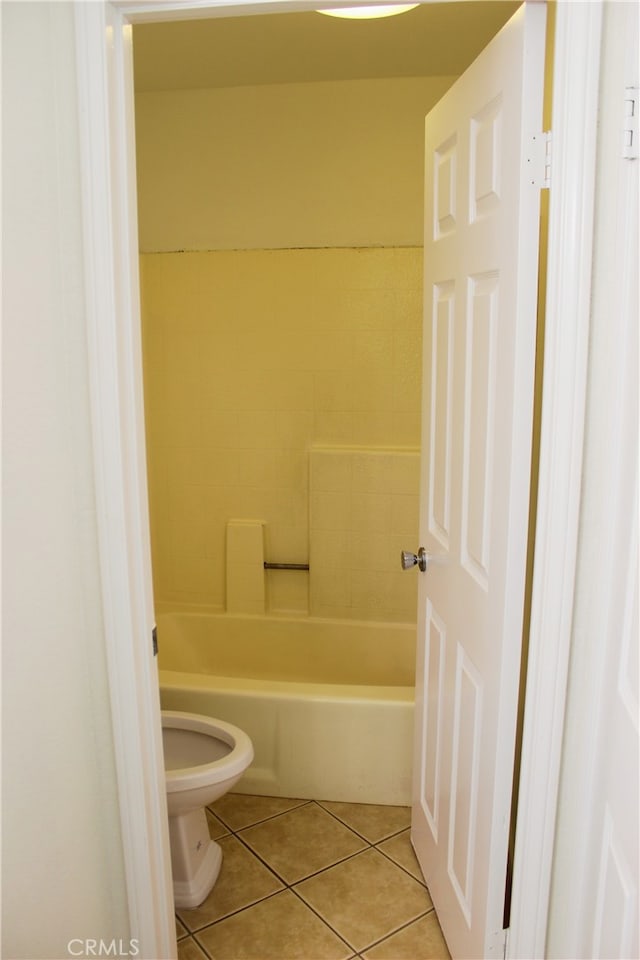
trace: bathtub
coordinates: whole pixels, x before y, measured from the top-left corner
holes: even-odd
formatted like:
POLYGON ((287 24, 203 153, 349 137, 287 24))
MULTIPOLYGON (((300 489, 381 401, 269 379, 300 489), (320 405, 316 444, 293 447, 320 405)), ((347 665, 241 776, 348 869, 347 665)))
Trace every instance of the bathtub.
POLYGON ((414 700, 415 626, 403 624, 387 624, 307 618, 259 617, 214 613, 157 611, 161 709, 190 711, 224 719, 247 731, 254 744, 255 760, 234 790, 251 794, 382 804, 410 804, 414 700))

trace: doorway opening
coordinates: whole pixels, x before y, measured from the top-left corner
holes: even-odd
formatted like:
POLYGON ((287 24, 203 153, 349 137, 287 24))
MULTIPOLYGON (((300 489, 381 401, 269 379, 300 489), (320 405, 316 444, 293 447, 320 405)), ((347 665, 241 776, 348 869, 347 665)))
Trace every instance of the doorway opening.
MULTIPOLYGON (((100 542, 104 584, 114 615, 105 625, 114 707, 114 725, 119 775, 132 802, 123 804, 124 836, 149 838, 147 843, 131 844, 127 861, 133 879, 128 885, 132 916, 140 917, 139 932, 151 955, 170 955, 171 932, 166 925, 166 916, 144 892, 155 889, 157 847, 162 839, 147 811, 156 809, 155 790, 139 779, 141 768, 153 780, 159 770, 153 692, 154 672, 139 654, 140 641, 151 629, 147 563, 140 558, 137 537, 142 529, 142 550, 146 556, 146 498, 139 486, 140 464, 130 454, 138 448, 138 404, 131 401, 131 390, 137 392, 137 290, 129 267, 131 244, 136 245, 135 212, 131 209, 132 143, 128 119, 133 96, 127 68, 130 17, 134 23, 148 16, 148 8, 132 1, 78 7, 78 68, 87 245, 88 330, 91 344, 90 363, 94 392, 97 494, 101 507, 100 542), (120 576, 130 565, 121 540, 124 530, 135 561, 133 578, 120 576), (104 47, 105 29, 115 28, 114 44, 104 47), (107 84, 113 75, 117 83, 115 92, 107 84), (117 408, 123 413, 117 423, 112 414, 117 408)), ((599 5, 566 6, 559 10, 560 26, 555 56, 557 66, 554 124, 557 151, 554 166, 549 288, 550 334, 546 350, 545 413, 539 519, 538 586, 534 593, 533 665, 530 674, 524 782, 517 874, 516 919, 508 950, 535 956, 543 949, 556 810, 555 800, 559 769, 566 668, 570 638, 567 628, 575 572, 577 512, 584 396, 580 386, 583 381, 591 244, 586 240, 592 204, 578 223, 565 230, 566 210, 583 208, 584 195, 592 199, 595 140, 591 120, 598 101, 593 62, 597 62, 601 32, 599 5), (570 58, 576 69, 564 70, 570 58)))
MULTIPOLYGON (((416 614, 415 584, 387 563, 417 530, 420 376, 422 185, 422 119, 455 78, 449 75, 423 78, 373 77, 333 80, 237 83, 208 88, 165 90, 164 81, 142 80, 136 103, 140 210, 141 272, 150 493, 156 603, 229 608, 229 522, 258 520, 264 528, 261 560, 311 562, 315 583, 296 575, 268 574, 263 613, 409 622, 416 614), (415 514, 406 509, 396 528, 351 527, 354 498, 368 498, 368 521, 412 497, 415 514), (382 487, 381 474, 395 474, 397 449, 415 454, 400 489, 382 487), (309 460, 326 473, 329 450, 332 474, 329 488, 308 486, 309 460), (380 556, 379 565, 358 576, 357 556, 380 556), (332 515, 314 523, 331 501, 332 515), (348 487, 335 478, 348 472, 348 487), (353 479, 358 468, 363 487, 353 479)), ((154 56, 152 39, 139 45, 134 28, 135 64, 154 56)))

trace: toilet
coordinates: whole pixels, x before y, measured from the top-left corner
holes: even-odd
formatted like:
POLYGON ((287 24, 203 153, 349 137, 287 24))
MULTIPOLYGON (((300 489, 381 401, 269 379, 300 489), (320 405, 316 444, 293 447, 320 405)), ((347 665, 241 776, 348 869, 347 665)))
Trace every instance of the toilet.
POLYGON ((210 838, 205 810, 205 806, 226 793, 240 778, 253 760, 253 746, 247 734, 231 724, 201 715, 176 711, 161 711, 174 897, 175 907, 192 908, 200 904, 212 889, 218 876, 222 859, 221 847, 210 838))

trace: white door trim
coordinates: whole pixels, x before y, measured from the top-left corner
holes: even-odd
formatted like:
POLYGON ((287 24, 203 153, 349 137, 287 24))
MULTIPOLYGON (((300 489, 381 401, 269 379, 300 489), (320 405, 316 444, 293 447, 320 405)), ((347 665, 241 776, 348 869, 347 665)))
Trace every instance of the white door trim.
POLYGON ((104 3, 76 3, 75 7, 84 246, 84 264, 93 450, 105 641, 131 938, 137 939, 141 958, 175 958, 176 943, 161 732, 157 667, 152 651, 153 616, 142 395, 139 298, 131 64, 118 13, 104 3))
POLYGON ((510 929, 507 954, 511 960, 544 957, 556 817, 574 593, 583 450, 590 306, 596 143, 602 4, 600 0, 590 3, 561 2, 557 5, 552 122, 552 155, 542 416, 536 538, 528 667, 510 929))
MULTIPOLYGON (((76 5, 80 147, 82 156, 89 361, 104 621, 131 933, 140 943, 140 958, 154 960, 176 956, 155 660, 150 655, 152 601, 141 382, 133 100, 129 21, 223 15, 231 7, 234 15, 311 9, 321 5, 304 0, 256 0, 249 4, 236 0, 105 0, 76 5)), ((563 0, 558 4, 553 114, 554 156, 550 218, 549 263, 537 547, 535 561, 531 641, 509 954, 510 958, 544 956, 573 598, 584 418, 585 370, 589 310, 596 102, 593 78, 600 45, 601 0, 576 4, 563 0)))

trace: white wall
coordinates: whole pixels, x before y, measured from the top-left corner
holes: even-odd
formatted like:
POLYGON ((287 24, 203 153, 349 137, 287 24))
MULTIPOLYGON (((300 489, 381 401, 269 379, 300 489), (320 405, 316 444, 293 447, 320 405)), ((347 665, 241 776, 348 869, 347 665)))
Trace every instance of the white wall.
POLYGON ((3 527, 2 956, 8 960, 68 957, 69 939, 129 937, 103 636, 96 539, 86 356, 75 84, 73 11, 71 3, 2 3, 3 110, 3 527))

